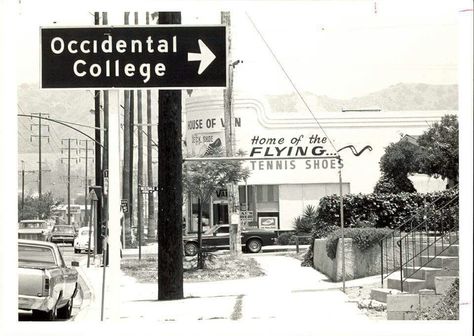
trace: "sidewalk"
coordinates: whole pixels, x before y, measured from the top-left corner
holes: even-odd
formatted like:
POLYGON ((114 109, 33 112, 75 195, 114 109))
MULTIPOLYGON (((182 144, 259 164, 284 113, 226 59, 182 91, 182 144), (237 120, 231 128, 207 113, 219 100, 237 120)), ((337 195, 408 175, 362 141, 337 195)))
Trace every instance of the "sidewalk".
MULTIPOLYGON (((106 285, 105 298, 104 321, 129 321, 164 322, 229 321, 247 322, 251 324, 262 322, 276 324, 297 324, 301 328, 313 326, 315 318, 322 323, 339 320, 342 316, 345 322, 361 322, 368 321, 367 317, 358 310, 355 303, 351 303, 341 290, 342 284, 330 282, 323 274, 311 268, 301 267, 299 261, 290 257, 278 255, 266 255, 262 253, 251 256, 259 262, 266 275, 261 277, 239 280, 231 280, 211 282, 184 282, 184 299, 173 301, 157 301, 157 283, 142 284, 123 274, 117 279, 108 279, 108 281, 120 281, 119 293, 112 293, 106 285), (119 307, 110 307, 110 299, 119 297, 119 307), (115 318, 113 309, 117 310, 115 318)), ((85 291, 85 306, 75 318, 76 321, 100 321, 103 267, 93 265, 89 268, 81 267, 80 273, 88 287, 85 291)), ((374 279, 369 278, 355 280, 345 283, 347 287, 374 279)))

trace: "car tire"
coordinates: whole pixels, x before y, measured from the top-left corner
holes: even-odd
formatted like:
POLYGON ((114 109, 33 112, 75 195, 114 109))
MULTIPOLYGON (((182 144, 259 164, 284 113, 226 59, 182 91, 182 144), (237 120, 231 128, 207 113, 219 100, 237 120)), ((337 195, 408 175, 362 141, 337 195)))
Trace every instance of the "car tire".
POLYGON ((81 250, 79 249, 74 248, 74 253, 76 254, 81 253, 81 250))
POLYGON ((246 244, 246 250, 251 253, 257 253, 261 251, 262 246, 262 242, 258 239, 250 239, 246 244))
POLYGON ((187 242, 185 245, 184 249, 186 257, 187 256, 193 256, 197 255, 198 251, 198 247, 197 243, 193 242, 187 242))
POLYGON ((58 309, 57 310, 57 317, 60 319, 70 319, 72 314, 73 304, 73 298, 71 298, 67 303, 66 305, 58 309))
POLYGON ((32 310, 33 315, 33 319, 36 321, 52 321, 56 320, 57 316, 57 313, 56 308, 51 309, 53 310, 47 311, 32 310))

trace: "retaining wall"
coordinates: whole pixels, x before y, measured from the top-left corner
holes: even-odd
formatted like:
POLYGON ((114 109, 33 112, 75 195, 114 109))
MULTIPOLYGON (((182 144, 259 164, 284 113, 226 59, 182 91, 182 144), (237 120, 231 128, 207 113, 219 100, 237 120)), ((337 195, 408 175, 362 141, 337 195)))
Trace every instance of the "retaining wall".
MULTIPOLYGON (((345 279, 347 280, 360 278, 368 276, 380 274, 381 269, 380 262, 380 246, 377 244, 363 252, 354 244, 351 238, 344 238, 345 262, 345 279)), ((327 256, 326 247, 326 239, 315 239, 313 249, 313 264, 315 268, 329 277, 333 281, 342 281, 342 239, 339 240, 337 247, 336 259, 331 259, 327 256)), ((384 263, 387 259, 392 263, 391 255, 384 257, 384 263)), ((394 257, 398 257, 398 253, 394 253, 394 257)), ((392 240, 388 244, 391 248, 392 240)))

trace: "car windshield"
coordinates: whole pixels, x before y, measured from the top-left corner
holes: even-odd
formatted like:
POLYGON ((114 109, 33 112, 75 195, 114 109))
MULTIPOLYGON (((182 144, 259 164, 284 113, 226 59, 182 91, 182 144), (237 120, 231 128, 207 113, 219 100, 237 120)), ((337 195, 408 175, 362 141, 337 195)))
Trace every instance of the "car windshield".
POLYGON ((19 266, 52 266, 56 265, 56 263, 53 252, 52 248, 45 246, 30 246, 18 245, 18 260, 19 266))
MULTIPOLYGON (((85 236, 89 234, 89 230, 87 229, 81 231, 81 236, 85 236)), ((92 233, 93 235, 93 232, 92 233)))
POLYGON ((74 228, 69 226, 56 226, 53 228, 53 232, 70 233, 74 233, 74 228))
POLYGON ((46 223, 44 222, 21 222, 19 226, 20 229, 41 229, 46 228, 46 223))
POLYGON ((212 234, 216 229, 216 227, 212 227, 208 228, 206 231, 205 230, 203 234, 212 234))

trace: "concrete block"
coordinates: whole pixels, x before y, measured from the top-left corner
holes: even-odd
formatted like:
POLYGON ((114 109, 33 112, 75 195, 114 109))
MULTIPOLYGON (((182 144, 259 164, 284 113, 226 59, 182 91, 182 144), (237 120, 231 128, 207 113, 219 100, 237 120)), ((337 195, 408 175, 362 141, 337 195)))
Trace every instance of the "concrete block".
POLYGON ((404 320, 417 320, 417 312, 404 312, 404 320))
POLYGON ((387 320, 416 320, 417 318, 417 312, 394 311, 393 311, 388 311, 387 314, 387 320))
POLYGON ((458 277, 459 276, 440 276, 434 278, 435 284, 435 288, 436 294, 440 294, 442 295, 447 293, 447 292, 451 287, 453 283, 458 277))
POLYGON ((400 291, 395 289, 385 288, 373 288, 375 289, 371 289, 370 298, 377 301, 386 303, 387 301, 387 296, 390 295, 394 295, 400 293, 400 291))
POLYGON ((423 289, 419 290, 418 294, 421 295, 434 295, 435 293, 436 292, 432 289, 423 289))
POLYGON ((419 298, 418 294, 400 294, 396 295, 387 295, 387 311, 416 311, 419 307, 419 298))
POLYGON ((437 269, 439 270, 434 270, 426 271, 425 274, 426 288, 433 289, 435 289, 435 279, 436 277, 445 276, 456 276, 460 275, 458 270, 453 270, 437 269))
POLYGON ((387 311, 387 320, 404 320, 404 316, 405 312, 397 311, 387 311))
MULTIPOLYGON (((419 290, 425 288, 425 281, 423 280, 409 278, 404 280, 403 287, 403 291, 409 293, 418 293, 419 290)), ((401 290, 400 280, 398 279, 393 278, 389 278, 387 282, 387 286, 388 288, 401 290)))
POLYGON ((420 295, 419 299, 420 304, 420 308, 424 309, 427 308, 432 307, 441 299, 442 295, 432 294, 430 295, 420 295))

